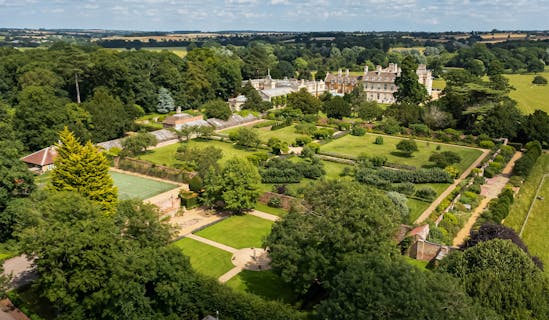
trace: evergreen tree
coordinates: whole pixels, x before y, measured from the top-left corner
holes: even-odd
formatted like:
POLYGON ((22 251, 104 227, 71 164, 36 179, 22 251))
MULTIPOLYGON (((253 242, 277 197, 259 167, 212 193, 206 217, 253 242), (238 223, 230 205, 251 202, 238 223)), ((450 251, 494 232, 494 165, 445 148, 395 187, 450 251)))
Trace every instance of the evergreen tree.
POLYGON ((89 141, 83 146, 66 127, 59 135, 60 142, 57 146, 58 157, 55 160, 55 167, 52 172, 51 187, 56 190, 61 191, 74 191, 99 204, 105 213, 114 213, 117 205, 117 189, 114 185, 109 173, 109 165, 107 160, 103 154, 99 152, 89 141))
POLYGON ((175 106, 174 99, 172 98, 167 88, 161 87, 159 90, 158 94, 158 98, 157 111, 160 113, 167 113, 174 110, 175 106))
POLYGON ((427 92, 424 86, 418 82, 418 76, 416 72, 417 68, 417 65, 412 56, 408 56, 402 61, 401 68, 401 72, 400 76, 396 78, 395 83, 398 87, 398 88, 394 95, 396 99, 399 103, 404 102, 415 104, 419 104, 427 100, 427 92))

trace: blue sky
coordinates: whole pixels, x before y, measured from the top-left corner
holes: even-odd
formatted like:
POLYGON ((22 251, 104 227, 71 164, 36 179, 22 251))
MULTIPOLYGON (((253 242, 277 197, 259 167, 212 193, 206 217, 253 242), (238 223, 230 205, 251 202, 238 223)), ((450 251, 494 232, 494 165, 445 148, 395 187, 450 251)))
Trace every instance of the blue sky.
POLYGON ((512 29, 549 30, 549 0, 303 0, 299 1, 287 0, 0 0, 0 27, 35 28, 90 28, 132 30, 197 30, 206 31, 231 30, 321 31, 382 31, 387 30, 410 31, 469 31, 473 30, 512 29))

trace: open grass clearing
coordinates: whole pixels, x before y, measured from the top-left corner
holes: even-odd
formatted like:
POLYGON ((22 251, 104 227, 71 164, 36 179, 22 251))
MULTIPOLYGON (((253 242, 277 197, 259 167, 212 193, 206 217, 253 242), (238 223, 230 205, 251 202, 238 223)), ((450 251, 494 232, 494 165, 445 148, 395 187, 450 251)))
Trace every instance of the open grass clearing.
POLYGON ((527 114, 533 113, 535 109, 540 109, 549 113, 549 85, 536 85, 532 84, 532 81, 536 75, 540 75, 549 80, 549 69, 546 69, 544 72, 535 74, 532 73, 528 74, 506 74, 505 77, 509 79, 509 83, 517 90, 512 90, 509 95, 513 99, 517 101, 519 109, 524 113, 527 114))
POLYGON ((459 146, 443 144, 428 141, 416 140, 419 151, 414 153, 411 157, 403 156, 395 147, 403 138, 388 136, 383 136, 384 144, 380 145, 375 144, 375 139, 380 135, 374 134, 367 134, 364 136, 356 136, 348 135, 336 140, 329 142, 321 147, 321 151, 335 153, 350 156, 358 156, 361 154, 366 154, 370 156, 385 156, 389 162, 413 166, 419 168, 432 164, 427 160, 433 152, 451 151, 455 152, 461 156, 462 160, 457 166, 462 172, 474 162, 482 153, 481 150, 459 146), (437 146, 440 146, 440 150, 436 150, 437 146))
POLYGON ((199 236, 227 245, 237 249, 254 247, 258 248, 262 247, 265 237, 270 233, 273 223, 272 221, 267 220, 250 215, 244 215, 240 216, 233 216, 200 231, 196 233, 199 236))
POLYGON ((297 298, 293 292, 280 278, 280 277, 270 270, 257 272, 255 271, 244 270, 227 282, 226 285, 238 291, 254 294, 268 300, 273 300, 280 301, 291 304, 295 302, 297 298))
MULTIPOLYGON (((241 148, 231 143, 213 140, 199 139, 194 139, 189 142, 182 142, 187 144, 203 148, 211 146, 221 149, 223 153, 223 157, 220 161, 221 164, 233 157, 244 158, 256 152, 264 151, 266 150, 257 150, 241 148)), ((182 162, 175 159, 178 147, 182 144, 176 143, 151 150, 151 152, 139 157, 142 159, 160 165, 174 167, 178 164, 182 164, 182 162)))
POLYGON ((147 199, 164 192, 177 188, 178 186, 170 183, 158 181, 137 176, 130 175, 112 171, 110 173, 115 185, 118 189, 118 197, 123 200, 136 198, 142 200, 147 199))
POLYGON ((183 254, 189 257, 192 267, 197 271, 205 275, 217 278, 230 270, 234 267, 231 261, 232 254, 231 253, 214 247, 189 238, 184 238, 172 243, 182 250, 183 254))

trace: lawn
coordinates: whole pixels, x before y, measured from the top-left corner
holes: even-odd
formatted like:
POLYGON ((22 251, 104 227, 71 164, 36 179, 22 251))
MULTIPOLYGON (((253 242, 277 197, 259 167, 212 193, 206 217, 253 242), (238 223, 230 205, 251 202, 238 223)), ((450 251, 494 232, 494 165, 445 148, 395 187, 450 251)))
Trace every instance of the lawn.
MULTIPOLYGON (((206 140, 194 139, 187 143, 193 146, 205 147, 212 146, 216 147, 222 150, 223 154, 223 157, 220 161, 221 165, 230 158, 235 157, 242 158, 246 158, 247 156, 259 151, 250 150, 237 147, 231 143, 213 140, 206 140)), ((180 144, 176 142, 176 144, 169 145, 162 147, 153 149, 150 153, 141 156, 140 159, 146 160, 159 165, 169 166, 173 167, 181 162, 175 159, 175 155, 180 144)))
POLYGON ((112 171, 110 173, 116 187, 118 187, 118 197, 123 200, 135 198, 142 200, 147 199, 159 194, 173 189, 179 187, 176 185, 171 183, 163 182, 136 176, 135 176, 112 171))
POLYGON ((243 215, 241 216, 233 216, 196 233, 197 235, 238 249, 256 247, 262 247, 264 238, 270 233, 273 223, 272 221, 267 220, 250 215, 243 215))
POLYGON ((342 173, 345 168, 353 169, 352 168, 352 166, 340 163, 322 160, 321 162, 322 162, 324 166, 324 170, 326 171, 325 178, 328 179, 337 179, 341 178, 340 174, 342 173))
MULTIPOLYGON (((518 233, 524 222, 528 211, 533 201, 535 201, 526 226, 523 233, 522 238, 532 254, 538 256, 546 265, 549 264, 549 250, 547 250, 547 244, 549 240, 549 210, 547 210, 547 203, 549 200, 549 178, 545 178, 545 180, 539 191, 539 196, 545 197, 543 201, 534 198, 539 184, 542 178, 543 174, 549 174, 549 154, 545 153, 539 158, 525 182, 521 187, 520 191, 511 208, 509 216, 505 219, 504 224, 512 228, 518 233)), ((544 272, 549 273, 549 269, 546 268, 544 272)))
POLYGON ((430 203, 431 202, 420 201, 422 200, 413 199, 409 198, 407 201, 407 205, 410 211, 409 220, 408 218, 408 223, 412 223, 429 207, 430 203))
POLYGON ((256 210, 267 213, 275 215, 281 217, 283 217, 289 213, 285 210, 281 208, 274 208, 267 205, 258 201, 256 204, 255 209, 256 210))
MULTIPOLYGON (((267 143, 270 138, 275 137, 290 144, 294 143, 297 137, 304 137, 305 135, 300 134, 296 133, 294 125, 275 130, 270 130, 270 127, 256 128, 251 129, 256 132, 263 143, 267 143)), ((222 131, 222 133, 227 134, 238 131, 241 128, 233 128, 222 131)))
POLYGON ((276 300, 291 304, 295 302, 297 298, 291 289, 275 274, 271 270, 261 272, 244 270, 227 282, 226 285, 236 290, 257 295, 268 300, 276 300))
POLYGON ((373 143, 378 135, 374 134, 367 134, 363 137, 348 135, 328 143, 321 147, 321 151, 326 152, 336 153, 349 156, 357 156, 364 153, 371 156, 380 155, 387 157, 389 162, 413 166, 419 168, 429 164, 428 159, 433 152, 437 151, 435 147, 439 146, 442 148, 437 152, 446 151, 452 151, 457 153, 461 156, 462 160, 457 166, 462 172, 482 154, 481 150, 452 145, 448 145, 425 141, 416 140, 419 151, 414 153, 411 157, 403 156, 396 149, 396 145, 403 139, 397 137, 383 136, 384 144, 378 145, 373 143))
POLYGON ((231 253, 197 241, 189 238, 184 238, 173 243, 176 246, 182 250, 183 254, 189 257, 192 267, 199 272, 205 275, 217 278, 233 268, 234 267, 231 261, 232 254, 231 253))
POLYGON ((446 85, 446 81, 442 78, 436 78, 438 79, 433 79, 432 86, 433 89, 438 89, 442 90, 445 89, 446 85))
POLYGON ((538 74, 506 74, 505 77, 509 79, 510 84, 517 90, 510 91, 510 97, 517 101, 519 109, 524 113, 527 114, 533 113, 535 109, 540 109, 549 113, 549 85, 544 85, 540 86, 532 84, 532 81, 535 75, 540 75, 549 80, 549 69, 546 69, 546 71, 538 74))

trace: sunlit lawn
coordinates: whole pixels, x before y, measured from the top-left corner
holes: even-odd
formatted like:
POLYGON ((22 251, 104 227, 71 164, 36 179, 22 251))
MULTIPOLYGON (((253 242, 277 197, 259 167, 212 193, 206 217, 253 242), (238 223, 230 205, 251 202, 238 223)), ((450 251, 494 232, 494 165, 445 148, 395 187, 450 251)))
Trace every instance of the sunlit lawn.
POLYGON ((202 274, 217 278, 225 273, 234 267, 231 261, 232 254, 231 253, 214 247, 189 238, 184 238, 173 243, 176 246, 182 249, 183 254, 190 258, 190 262, 193 268, 202 274))
POLYGON ((256 248, 262 247, 265 237, 270 233, 273 223, 274 222, 250 215, 244 215, 240 216, 233 216, 200 231, 196 233, 197 235, 238 249, 243 248, 258 247, 256 248))
POLYGON ((367 134, 363 137, 348 135, 328 143, 321 147, 321 151, 341 154, 355 157, 364 154, 371 156, 381 155, 386 157, 389 162, 413 166, 420 168, 425 165, 430 165, 428 159, 433 152, 452 151, 458 153, 463 160, 456 166, 462 171, 474 162, 482 153, 482 151, 475 149, 458 146, 441 144, 426 141, 416 140, 419 151, 414 153, 411 157, 404 156, 396 149, 396 145, 403 139, 401 138, 387 136, 383 136, 384 144, 380 145, 374 144, 377 134, 367 134), (436 150, 436 146, 440 146, 440 150, 436 150))
POLYGON ((536 85, 532 84, 532 80, 536 75, 540 75, 549 80, 549 69, 546 69, 546 71, 538 74, 506 74, 505 77, 509 79, 509 83, 517 90, 512 90, 509 95, 513 99, 517 101, 519 109, 521 109, 523 113, 528 114, 533 113, 535 109, 540 109, 549 113, 549 85, 536 85))
MULTIPOLYGON (((258 135, 260 139, 263 143, 267 143, 270 138, 275 137, 290 144, 294 143, 297 137, 303 137, 304 135, 296 133, 294 125, 275 130, 270 130, 270 127, 256 128, 252 128, 258 135)), ((222 133, 229 134, 237 131, 241 128, 233 128, 222 131, 222 133)))
POLYGON ((409 220, 408 218, 408 223, 412 223, 429 207, 430 203, 430 202, 423 201, 415 199, 409 198, 407 202, 407 205, 410 211, 409 220))
POLYGON ((285 216, 288 212, 285 210, 281 208, 274 208, 267 205, 258 201, 256 204, 255 209, 256 210, 267 213, 275 215, 281 217, 285 216))

